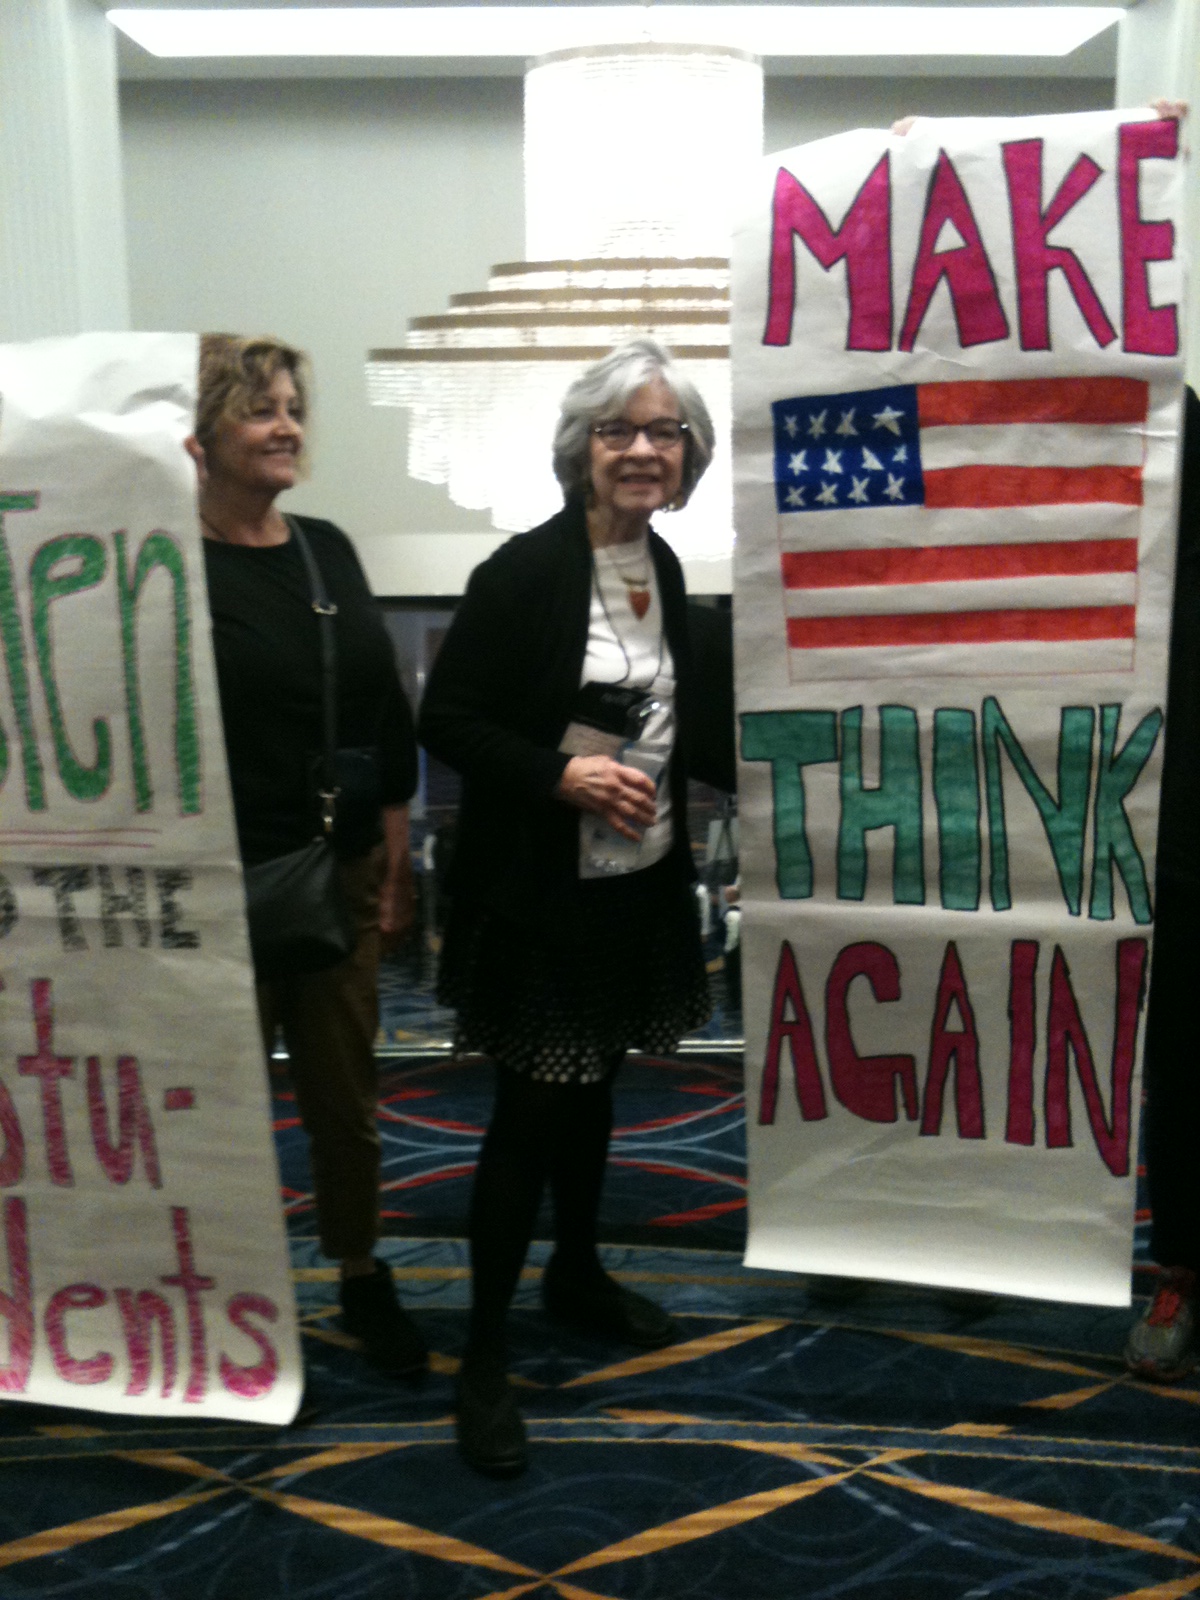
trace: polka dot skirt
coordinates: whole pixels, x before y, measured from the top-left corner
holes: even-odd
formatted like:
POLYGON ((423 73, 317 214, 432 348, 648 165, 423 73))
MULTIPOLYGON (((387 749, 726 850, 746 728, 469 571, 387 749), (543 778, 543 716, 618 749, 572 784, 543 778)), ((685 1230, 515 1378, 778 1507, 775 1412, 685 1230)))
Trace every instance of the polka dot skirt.
POLYGON ((580 884, 573 901, 536 927, 482 908, 456 906, 452 911, 439 973, 439 999, 457 1009, 456 1047, 461 1052, 481 1052, 540 1082, 585 1084, 601 1081, 626 1049, 668 1053, 682 1036, 706 1022, 710 1011, 694 895, 670 859, 651 868, 615 879, 580 884))

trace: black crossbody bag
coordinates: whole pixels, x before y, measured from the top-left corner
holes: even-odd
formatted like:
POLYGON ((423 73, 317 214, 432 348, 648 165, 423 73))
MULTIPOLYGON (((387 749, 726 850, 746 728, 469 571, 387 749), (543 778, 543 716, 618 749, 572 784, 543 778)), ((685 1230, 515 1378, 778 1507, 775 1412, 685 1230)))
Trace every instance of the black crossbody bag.
POLYGON ((321 831, 301 849, 245 868, 245 884, 249 935, 256 978, 266 980, 320 971, 338 963, 352 953, 358 938, 355 921, 340 884, 334 834, 339 794, 336 740, 337 665, 333 618, 337 608, 331 601, 309 543, 294 519, 287 519, 307 571, 313 609, 317 616, 322 662, 322 748, 318 765, 316 791, 320 806, 321 831))

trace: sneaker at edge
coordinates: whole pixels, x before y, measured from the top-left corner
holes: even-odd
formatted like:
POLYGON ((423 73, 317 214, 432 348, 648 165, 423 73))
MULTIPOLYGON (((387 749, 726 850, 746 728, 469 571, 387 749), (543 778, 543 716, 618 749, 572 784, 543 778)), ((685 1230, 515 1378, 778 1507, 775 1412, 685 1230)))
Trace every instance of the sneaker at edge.
POLYGON ((1190 1268, 1175 1267, 1164 1270, 1150 1306, 1130 1331, 1125 1353, 1126 1363, 1131 1372, 1150 1380, 1169 1381, 1184 1376, 1195 1364, 1197 1274, 1190 1268))

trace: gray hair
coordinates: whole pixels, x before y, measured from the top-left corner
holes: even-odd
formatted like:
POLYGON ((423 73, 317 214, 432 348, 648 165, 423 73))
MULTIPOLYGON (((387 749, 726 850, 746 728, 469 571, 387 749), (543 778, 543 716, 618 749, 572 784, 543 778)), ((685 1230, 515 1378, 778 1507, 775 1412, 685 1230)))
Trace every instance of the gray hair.
POLYGON ((617 418, 632 395, 655 378, 661 379, 674 395, 687 428, 682 484, 674 509, 686 504, 712 458, 716 438, 709 412, 697 388, 675 364, 669 351, 648 336, 629 340, 589 367, 566 391, 553 441, 553 470, 566 499, 586 493, 590 485, 590 436, 594 424, 617 418))

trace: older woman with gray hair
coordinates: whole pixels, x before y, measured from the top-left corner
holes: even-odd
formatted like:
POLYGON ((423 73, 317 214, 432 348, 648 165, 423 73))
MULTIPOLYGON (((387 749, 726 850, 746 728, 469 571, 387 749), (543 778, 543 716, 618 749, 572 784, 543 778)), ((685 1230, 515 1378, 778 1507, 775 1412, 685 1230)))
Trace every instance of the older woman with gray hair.
POLYGON ((709 1016, 686 821, 689 734, 696 716, 682 572, 676 556, 649 524, 652 513, 684 506, 713 454, 714 431, 702 398, 661 346, 637 338, 589 368, 566 393, 554 442, 554 467, 566 504, 548 523, 510 540, 475 570, 429 678, 419 724, 423 743, 464 777, 440 980, 441 997, 457 1008, 458 1049, 485 1053, 496 1062, 496 1102, 479 1161, 470 1214, 473 1303, 458 1396, 459 1446, 470 1465, 496 1475, 521 1472, 526 1462, 523 1424, 506 1376, 505 1323, 547 1179, 555 1208, 555 1249, 542 1278, 546 1313, 604 1338, 654 1349, 677 1338, 678 1328, 661 1308, 606 1275, 596 1251, 598 1212, 612 1124, 612 1078, 629 1048, 663 1052, 709 1016))

